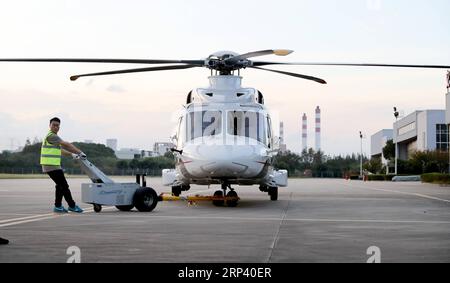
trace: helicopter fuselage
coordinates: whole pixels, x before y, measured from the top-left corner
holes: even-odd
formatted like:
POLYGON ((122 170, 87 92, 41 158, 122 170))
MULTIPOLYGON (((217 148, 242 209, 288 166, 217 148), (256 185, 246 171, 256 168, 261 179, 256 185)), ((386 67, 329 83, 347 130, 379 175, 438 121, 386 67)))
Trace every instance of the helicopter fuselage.
POLYGON ((282 186, 287 185, 287 172, 279 172, 274 170, 272 166, 272 157, 278 153, 278 138, 274 136, 271 118, 269 113, 263 102, 262 94, 254 88, 241 88, 241 76, 210 76, 210 87, 193 90, 188 96, 187 104, 179 118, 175 138, 177 163, 176 170, 165 170, 163 174, 164 184, 170 186, 188 186, 192 184, 205 185, 225 183, 229 184, 250 185, 258 184, 262 186, 282 186), (279 182, 275 182, 278 176, 279 182))

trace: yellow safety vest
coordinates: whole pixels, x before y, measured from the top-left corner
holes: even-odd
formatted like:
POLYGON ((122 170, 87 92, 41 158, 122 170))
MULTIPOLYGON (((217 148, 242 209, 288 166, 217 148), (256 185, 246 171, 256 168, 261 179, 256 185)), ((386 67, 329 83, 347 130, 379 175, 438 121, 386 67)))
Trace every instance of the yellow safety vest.
POLYGON ((43 165, 47 165, 60 166, 61 164, 61 146, 51 145, 53 144, 48 143, 47 139, 51 134, 55 134, 52 132, 50 130, 44 139, 41 147, 40 164, 43 165))

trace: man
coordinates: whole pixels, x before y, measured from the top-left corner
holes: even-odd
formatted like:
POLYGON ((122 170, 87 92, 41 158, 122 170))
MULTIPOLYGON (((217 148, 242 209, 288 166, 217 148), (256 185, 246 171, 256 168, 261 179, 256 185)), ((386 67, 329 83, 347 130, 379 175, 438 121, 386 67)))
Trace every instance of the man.
POLYGON ((50 129, 43 141, 41 149, 41 155, 40 162, 43 172, 48 174, 55 183, 56 184, 55 201, 55 206, 53 211, 57 213, 66 213, 69 211, 78 213, 82 213, 83 211, 75 202, 72 197, 68 184, 61 166, 61 155, 67 156, 71 156, 74 158, 86 158, 86 155, 79 149, 70 143, 63 140, 57 135, 60 128, 60 119, 56 117, 50 120, 50 129), (62 204, 63 196, 69 207, 66 210, 62 204))
POLYGON ((0 245, 5 245, 9 243, 10 242, 6 239, 0 238, 0 245))

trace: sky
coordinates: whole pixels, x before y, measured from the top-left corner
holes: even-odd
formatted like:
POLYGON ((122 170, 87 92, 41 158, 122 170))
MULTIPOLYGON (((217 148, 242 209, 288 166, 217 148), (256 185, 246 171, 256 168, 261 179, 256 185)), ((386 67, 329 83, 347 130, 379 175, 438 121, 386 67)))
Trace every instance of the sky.
MULTIPOLYGON (((258 50, 284 48, 296 51, 284 58, 272 56, 257 58, 263 60, 290 62, 336 62, 408 64, 435 64, 450 65, 450 0, 340 0, 216 1, 212 0, 170 1, 83 1, 42 0, 38 1, 6 0, 0 4, 0 58, 24 58, 28 57, 168 59, 202 59, 219 50, 230 50, 240 53, 258 50)), ((190 90, 208 85, 209 70, 200 68, 152 73, 142 73, 86 78, 71 82, 68 77, 77 74, 140 67, 135 65, 62 63, 2 63, 0 67, 0 150, 23 146, 26 139, 42 138, 48 129, 48 120, 55 115, 62 119, 60 136, 67 141, 91 140, 102 144, 109 138, 117 138, 119 148, 137 148, 151 150, 155 141, 167 141, 174 132, 177 114, 190 90)), ((273 66, 274 69, 289 71, 320 77, 328 81, 327 85, 257 70, 242 70, 243 86, 260 89, 265 95, 266 105, 284 122, 287 147, 295 152, 301 151, 301 118, 304 112, 309 116, 309 147, 314 146, 314 109, 319 105, 322 110, 322 149, 329 155, 347 154, 360 151, 359 131, 364 132, 363 152, 370 155, 370 135, 384 128, 392 128, 394 105, 405 114, 422 109, 445 109, 446 70, 285 66, 273 66)))

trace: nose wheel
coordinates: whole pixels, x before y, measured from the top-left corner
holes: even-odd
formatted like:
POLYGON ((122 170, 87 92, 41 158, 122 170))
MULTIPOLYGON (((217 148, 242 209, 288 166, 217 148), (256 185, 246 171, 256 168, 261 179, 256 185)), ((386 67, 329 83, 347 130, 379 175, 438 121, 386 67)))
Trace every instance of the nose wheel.
POLYGON ((219 190, 214 193, 214 196, 213 205, 218 206, 224 206, 225 204, 229 207, 235 207, 238 205, 238 201, 239 199, 238 195, 231 186, 223 182, 222 186, 222 190, 219 190), (227 189, 231 190, 227 194, 227 189))

